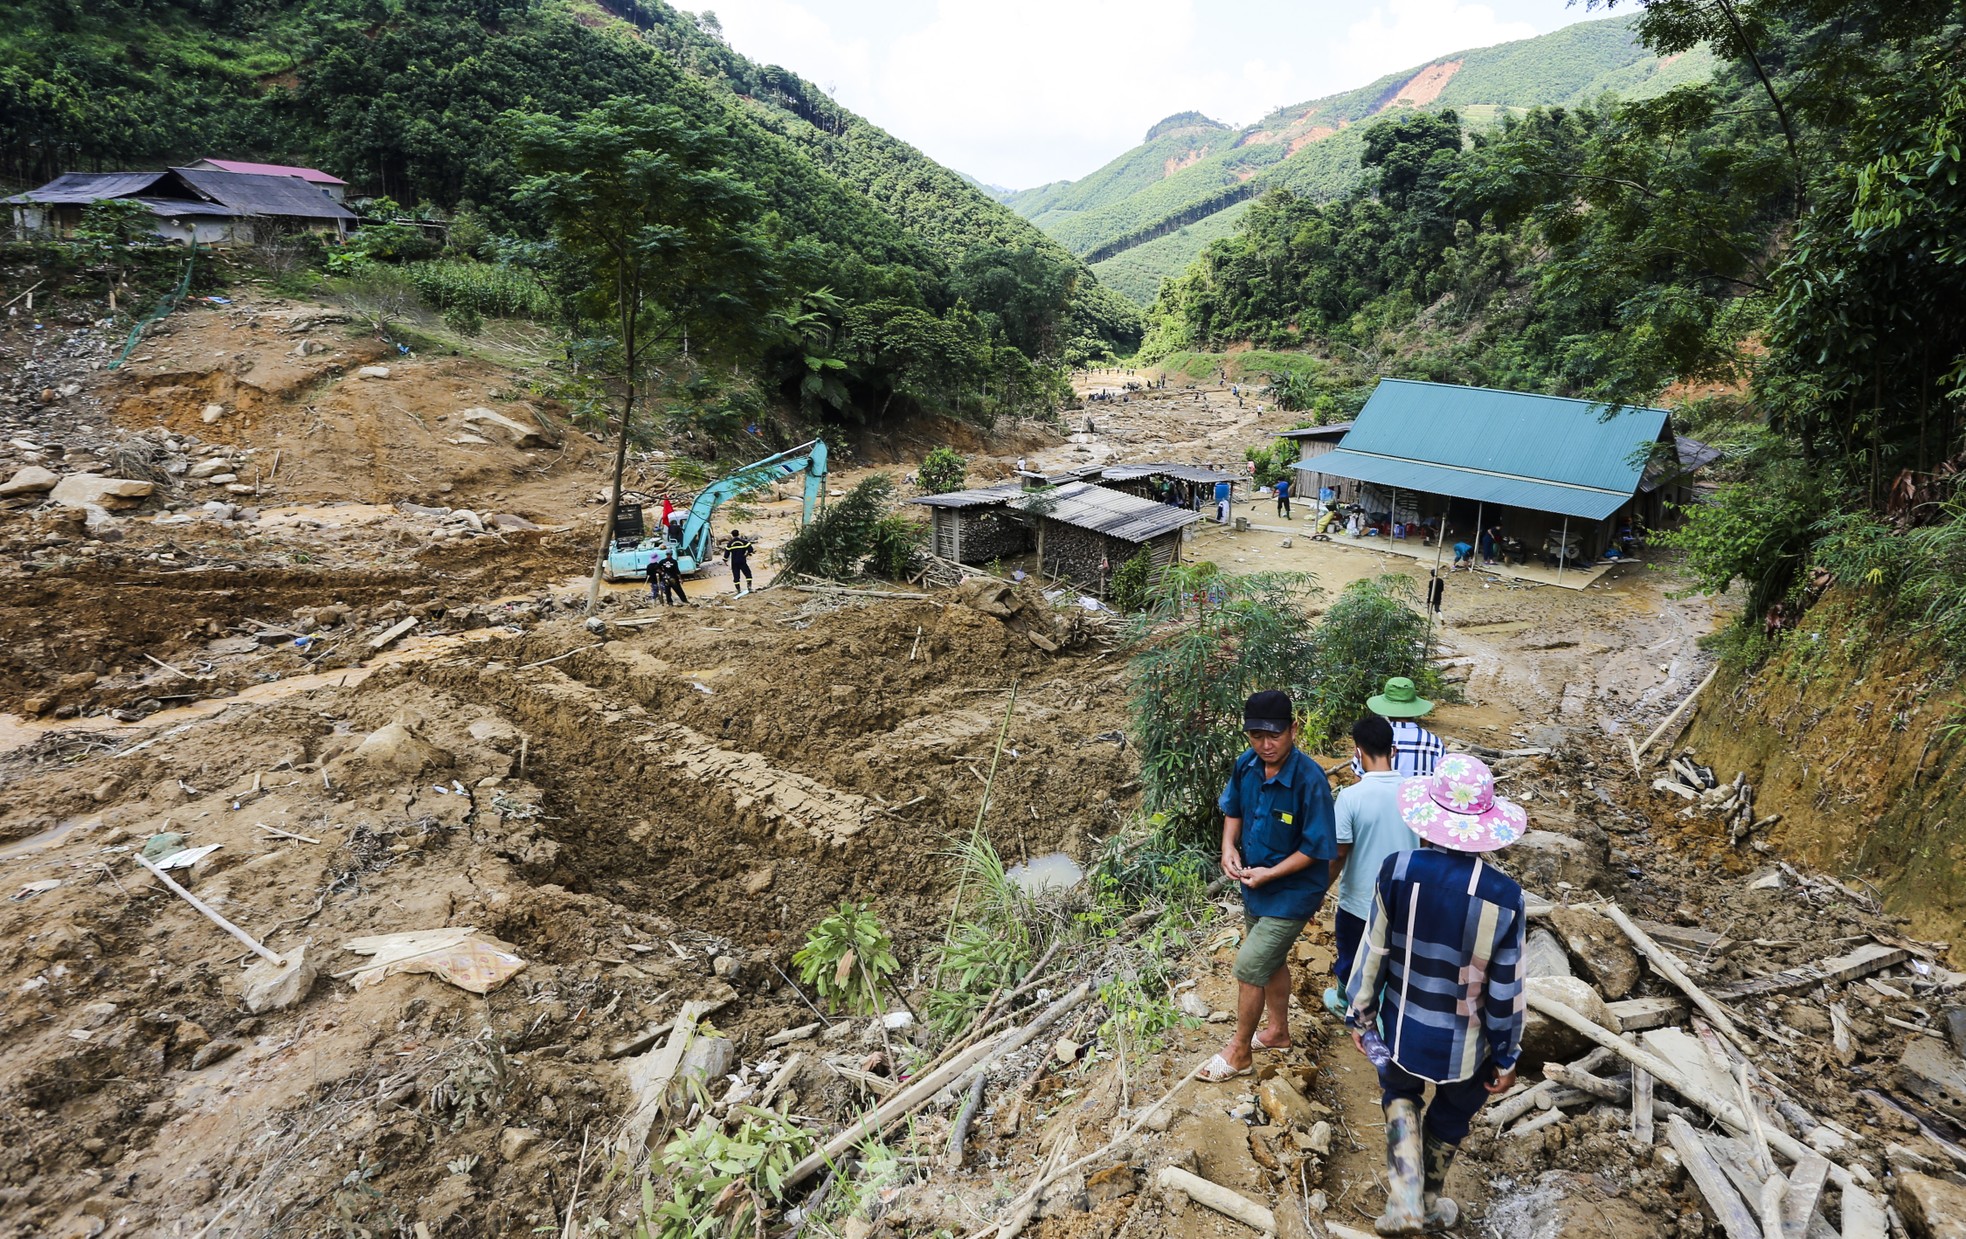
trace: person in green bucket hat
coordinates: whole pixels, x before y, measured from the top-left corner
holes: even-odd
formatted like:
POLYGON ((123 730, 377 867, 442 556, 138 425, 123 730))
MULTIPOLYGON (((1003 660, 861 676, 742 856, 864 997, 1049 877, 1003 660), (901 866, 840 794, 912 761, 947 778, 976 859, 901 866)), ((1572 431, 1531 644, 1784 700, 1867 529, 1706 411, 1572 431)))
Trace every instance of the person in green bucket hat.
MULTIPOLYGON (((1386 681, 1383 692, 1368 698, 1367 708, 1390 723, 1392 735, 1391 775, 1408 779, 1430 777, 1445 754, 1444 743, 1437 735, 1412 720, 1429 714, 1436 703, 1419 695, 1416 685, 1409 677, 1399 676, 1386 681)), ((1339 989, 1332 985, 1326 988, 1322 997, 1328 1011, 1342 1019, 1344 1002, 1339 989)), ((1338 959, 1331 965, 1334 978, 1343 983, 1350 960, 1338 959)), ((1353 774, 1363 783, 1369 775, 1356 751, 1352 761, 1353 774)))

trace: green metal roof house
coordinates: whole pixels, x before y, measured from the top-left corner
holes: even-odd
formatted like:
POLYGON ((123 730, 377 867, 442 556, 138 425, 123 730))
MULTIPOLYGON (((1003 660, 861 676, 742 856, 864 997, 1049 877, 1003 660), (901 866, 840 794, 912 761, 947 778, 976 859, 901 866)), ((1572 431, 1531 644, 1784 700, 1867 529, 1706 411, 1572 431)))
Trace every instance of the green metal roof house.
POLYGON ((1667 410, 1626 405, 1607 418, 1605 405, 1580 400, 1417 381, 1383 379, 1337 448, 1315 458, 1316 471, 1388 487, 1599 520, 1631 502, 1643 480, 1645 459, 1655 442, 1671 442, 1667 410))
POLYGON ((1545 526, 1562 524, 1561 540, 1583 543, 1570 553, 1593 559, 1610 541, 1609 519, 1621 514, 1655 527, 1665 520, 1664 502, 1712 452, 1694 441, 1675 438, 1667 410, 1419 381, 1383 379, 1336 448, 1302 458, 1297 469, 1370 511, 1390 511, 1394 520, 1429 519, 1444 513, 1461 536, 1499 520, 1516 524, 1529 538, 1541 538, 1545 526), (1662 443, 1667 457, 1663 467, 1656 461, 1662 443), (1330 486, 1338 478, 1355 484, 1330 486))

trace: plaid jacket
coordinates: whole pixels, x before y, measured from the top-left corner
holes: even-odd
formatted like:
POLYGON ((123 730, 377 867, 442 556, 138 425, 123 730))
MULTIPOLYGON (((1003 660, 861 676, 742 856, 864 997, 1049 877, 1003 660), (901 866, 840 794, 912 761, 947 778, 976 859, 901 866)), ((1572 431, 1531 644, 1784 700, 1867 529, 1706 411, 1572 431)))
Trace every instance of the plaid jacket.
POLYGON ((1510 1070, 1518 1059, 1525 1002, 1520 967, 1525 921, 1523 892, 1516 882, 1476 856, 1433 848, 1392 854, 1381 867, 1372 913, 1355 959, 1348 989, 1347 1025, 1365 1029, 1376 1019, 1396 1062, 1408 1073, 1441 1084, 1471 1079, 1491 1061, 1497 1070, 1510 1070))
MULTIPOLYGON (((1393 733, 1393 770, 1408 778, 1431 775, 1445 754, 1444 744, 1438 736, 1410 720, 1389 718, 1393 733)), ((1352 761, 1352 771, 1361 779, 1365 773, 1356 754, 1352 761)))

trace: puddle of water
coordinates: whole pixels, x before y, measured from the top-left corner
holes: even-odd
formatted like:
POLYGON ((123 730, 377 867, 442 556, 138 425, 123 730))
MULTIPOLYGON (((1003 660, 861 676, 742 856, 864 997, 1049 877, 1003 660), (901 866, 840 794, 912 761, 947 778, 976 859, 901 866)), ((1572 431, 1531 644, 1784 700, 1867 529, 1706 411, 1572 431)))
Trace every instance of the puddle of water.
POLYGON ((1054 852, 1035 857, 1006 871, 1007 880, 1027 894, 1069 889, 1082 880, 1083 870, 1069 855, 1062 852, 1054 852))
POLYGON ((101 825, 101 817, 68 819, 32 836, 0 847, 0 861, 6 861, 57 844, 78 829, 92 829, 101 825))

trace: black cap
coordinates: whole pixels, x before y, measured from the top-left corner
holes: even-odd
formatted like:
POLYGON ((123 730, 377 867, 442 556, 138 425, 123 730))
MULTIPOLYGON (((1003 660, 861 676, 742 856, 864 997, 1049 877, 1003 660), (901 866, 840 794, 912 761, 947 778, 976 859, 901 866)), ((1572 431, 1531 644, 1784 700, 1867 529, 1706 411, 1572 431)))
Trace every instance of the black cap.
POLYGON ((1250 695, 1245 704, 1243 726, 1244 732, 1284 733, 1293 725, 1294 715, 1291 699, 1287 693, 1276 690, 1264 690, 1250 695))

